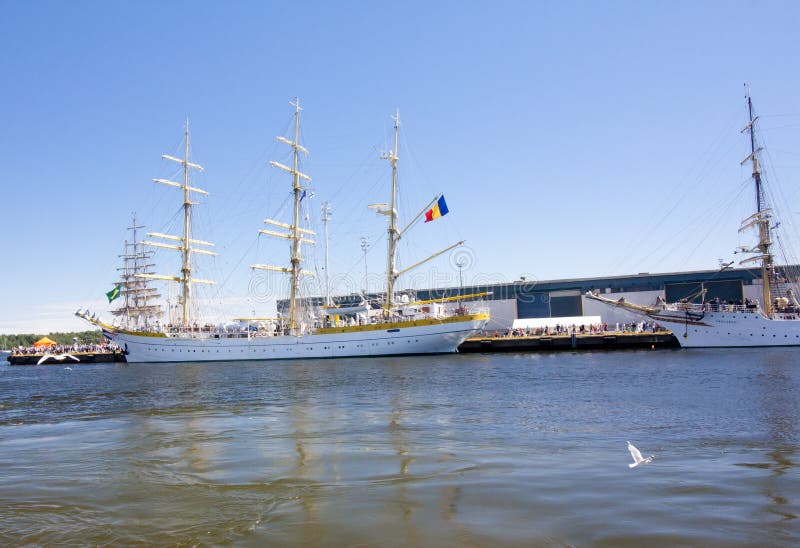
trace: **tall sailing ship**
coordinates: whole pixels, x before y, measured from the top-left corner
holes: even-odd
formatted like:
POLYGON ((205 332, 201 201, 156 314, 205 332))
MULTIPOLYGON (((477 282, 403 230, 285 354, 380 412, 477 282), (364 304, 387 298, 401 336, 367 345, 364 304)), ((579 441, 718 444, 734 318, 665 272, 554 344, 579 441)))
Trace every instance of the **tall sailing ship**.
POLYGON ((119 256, 123 261, 123 265, 117 269, 119 273, 119 279, 117 285, 121 299, 120 305, 112 311, 112 315, 119 319, 113 321, 115 326, 134 331, 148 331, 155 327, 163 315, 162 307, 157 302, 161 296, 157 288, 149 286, 149 279, 145 277, 153 274, 152 269, 155 265, 152 261, 153 251, 146 248, 138 236, 139 231, 145 227, 137 224, 135 214, 132 219, 132 225, 128 228, 132 233, 132 240, 124 243, 123 254, 119 256))
POLYGON ((398 228, 397 179, 399 115, 394 117, 394 149, 382 157, 391 163, 391 194, 388 204, 372 204, 376 211, 388 218, 387 280, 384 301, 378 309, 365 306, 308 308, 310 300, 300 297, 301 279, 314 273, 303 268, 303 246, 313 244, 315 232, 301 226, 301 203, 307 189, 302 185, 312 179, 300 170, 300 155, 309 153, 299 142, 300 101, 294 100, 294 138, 276 137, 278 141, 292 148, 291 167, 272 160, 271 165, 291 175, 293 203, 292 219, 288 222, 266 219, 269 229, 261 229, 258 233, 289 241, 291 250, 288 265, 253 264, 252 268, 289 276, 288 310, 275 318, 238 318, 239 323, 236 327, 205 324, 192 317, 192 287, 196 284, 214 284, 212 280, 193 277, 194 254, 215 255, 209 248, 214 244, 195 238, 191 232, 192 193, 208 194, 203 190, 190 185, 190 171, 204 169, 189 160, 189 129, 186 123, 184 158, 162 155, 165 159, 182 164, 183 183, 162 179, 153 179, 158 183, 182 189, 183 195, 183 234, 179 236, 159 233, 147 233, 153 240, 143 241, 144 245, 178 251, 182 258, 180 275, 168 275, 142 271, 133 274, 135 280, 165 280, 180 285, 180 318, 166 325, 115 326, 103 322, 86 312, 77 311, 76 315, 101 328, 107 338, 117 343, 131 362, 215 361, 345 357, 453 353, 464 340, 484 327, 490 316, 477 306, 472 311, 464 302, 484 295, 469 295, 432 301, 410 302, 395 295, 395 284, 401 275, 463 243, 459 242, 403 270, 396 270, 395 257, 398 240, 440 197, 436 197, 403 229, 398 228), (462 304, 451 311, 445 301, 458 299, 462 304))
POLYGON ((759 265, 763 289, 760 298, 736 303, 723 303, 705 300, 705 292, 679 302, 667 303, 660 299, 653 307, 631 303, 622 299, 618 301, 606 298, 595 292, 586 293, 589 298, 648 317, 671 329, 683 347, 735 347, 800 346, 800 306, 795 296, 797 278, 775 265, 772 231, 775 227, 773 209, 769 206, 759 159, 762 148, 757 145, 756 123, 759 118, 753 114, 752 99, 748 92, 747 99, 748 124, 741 131, 749 136, 750 153, 741 163, 751 162, 755 194, 756 211, 741 222, 739 233, 754 230, 758 236, 757 244, 740 248, 736 251, 750 256, 739 263, 745 265, 759 265))

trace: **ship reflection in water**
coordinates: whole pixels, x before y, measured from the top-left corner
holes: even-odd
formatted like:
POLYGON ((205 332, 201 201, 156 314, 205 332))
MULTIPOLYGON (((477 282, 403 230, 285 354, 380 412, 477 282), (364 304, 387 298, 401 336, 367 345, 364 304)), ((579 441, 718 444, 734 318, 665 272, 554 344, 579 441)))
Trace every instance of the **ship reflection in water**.
POLYGON ((0 501, 3 545, 36 544, 452 545, 611 544, 796 544, 800 541, 800 479, 796 462, 800 423, 800 372, 792 348, 605 353, 470 355, 345 360, 184 364, 98 364, 67 371, 62 368, 0 368, 0 501), (658 459, 644 468, 628 469, 627 439, 658 459))

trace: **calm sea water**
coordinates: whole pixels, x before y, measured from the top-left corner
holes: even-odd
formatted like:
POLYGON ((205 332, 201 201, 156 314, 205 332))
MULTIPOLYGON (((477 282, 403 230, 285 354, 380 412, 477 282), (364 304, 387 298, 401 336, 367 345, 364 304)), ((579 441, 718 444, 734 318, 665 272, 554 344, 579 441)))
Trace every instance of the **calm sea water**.
POLYGON ((311 361, 148 365, 102 364, 84 366, 0 367, 0 545, 39 544, 308 545, 467 546, 592 545, 797 545, 800 541, 800 476, 796 462, 800 431, 800 349, 482 355, 311 361), (627 439, 656 460, 631 471, 627 439))

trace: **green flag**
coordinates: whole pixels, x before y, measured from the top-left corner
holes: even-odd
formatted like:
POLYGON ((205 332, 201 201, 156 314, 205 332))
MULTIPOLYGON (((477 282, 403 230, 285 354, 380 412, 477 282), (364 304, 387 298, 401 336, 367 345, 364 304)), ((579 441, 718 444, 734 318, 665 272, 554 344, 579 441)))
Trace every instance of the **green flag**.
POLYGON ((110 291, 106 293, 109 303, 110 303, 121 295, 121 285, 118 284, 110 291))

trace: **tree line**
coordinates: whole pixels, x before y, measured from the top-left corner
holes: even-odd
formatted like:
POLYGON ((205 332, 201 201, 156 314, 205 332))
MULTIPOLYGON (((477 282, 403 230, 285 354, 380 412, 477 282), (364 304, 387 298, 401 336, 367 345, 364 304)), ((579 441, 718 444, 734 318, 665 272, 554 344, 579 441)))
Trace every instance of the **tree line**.
POLYGON ((99 330, 89 330, 91 331, 69 332, 51 332, 46 335, 36 334, 24 334, 0 335, 0 349, 7 350, 17 346, 32 346, 34 342, 45 336, 59 344, 64 345, 68 345, 74 343, 73 339, 77 338, 79 342, 95 344, 103 342, 102 332, 99 330))

